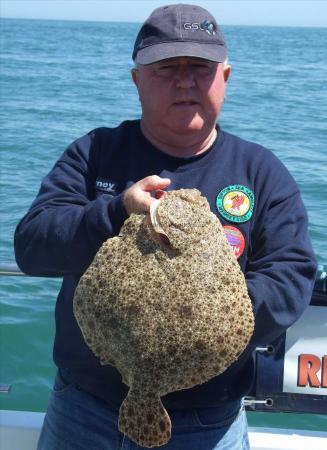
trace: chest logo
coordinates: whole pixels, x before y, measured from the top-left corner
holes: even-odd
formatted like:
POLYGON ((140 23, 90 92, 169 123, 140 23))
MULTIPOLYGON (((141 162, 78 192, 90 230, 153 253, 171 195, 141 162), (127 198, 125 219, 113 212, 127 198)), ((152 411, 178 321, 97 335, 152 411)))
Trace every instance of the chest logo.
POLYGON ((237 259, 243 254, 245 247, 245 239, 241 231, 237 228, 233 226, 225 225, 224 227, 223 225, 224 232, 227 239, 232 248, 237 259))
POLYGON ((116 194, 117 186, 118 184, 112 181, 103 179, 104 178, 97 178, 96 183, 96 190, 101 191, 105 193, 114 195, 116 194))
POLYGON ((253 213, 254 203, 254 195, 252 191, 248 188, 242 185, 230 185, 220 191, 216 199, 216 206, 219 213, 223 217, 227 220, 231 222, 242 223, 248 221, 251 217, 253 213))

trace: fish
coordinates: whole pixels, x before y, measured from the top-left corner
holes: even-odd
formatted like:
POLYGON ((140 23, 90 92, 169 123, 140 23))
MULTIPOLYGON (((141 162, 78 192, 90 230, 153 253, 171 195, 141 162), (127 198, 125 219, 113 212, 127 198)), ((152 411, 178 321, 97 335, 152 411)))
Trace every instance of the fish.
POLYGON ((151 448, 166 444, 171 439, 171 419, 161 400, 168 393, 194 387, 222 374, 238 358, 248 345, 254 329, 254 315, 244 276, 218 218, 210 209, 207 199, 196 189, 180 189, 170 191, 154 202, 148 214, 132 214, 124 223, 118 236, 110 238, 103 243, 91 264, 81 278, 76 289, 73 301, 74 314, 86 342, 102 365, 110 364, 118 370, 129 390, 119 409, 119 430, 140 446, 151 448))

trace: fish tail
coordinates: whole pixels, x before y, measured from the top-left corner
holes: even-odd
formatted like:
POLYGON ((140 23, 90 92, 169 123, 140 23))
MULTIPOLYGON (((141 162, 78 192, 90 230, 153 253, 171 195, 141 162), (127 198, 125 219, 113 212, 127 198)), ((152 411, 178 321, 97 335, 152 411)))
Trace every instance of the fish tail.
POLYGON ((171 436, 171 422, 169 416, 158 395, 144 397, 136 396, 131 388, 128 394, 121 406, 119 412, 119 423, 118 421, 119 430, 139 445, 148 448, 161 446, 168 442, 171 436))

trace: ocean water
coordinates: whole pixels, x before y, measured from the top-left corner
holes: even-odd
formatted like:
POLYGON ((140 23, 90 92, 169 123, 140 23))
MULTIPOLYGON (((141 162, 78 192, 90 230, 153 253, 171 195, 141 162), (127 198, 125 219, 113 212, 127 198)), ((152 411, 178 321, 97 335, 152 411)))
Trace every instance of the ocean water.
MULTIPOLYGON (((130 79, 131 51, 139 25, 131 23, 103 23, 1 19, 1 173, 0 180, 1 236, 0 263, 13 261, 13 235, 16 224, 26 211, 37 192, 40 182, 69 143, 81 135, 98 126, 115 126, 123 120, 140 117, 140 109, 136 91, 130 79)), ((225 106, 220 121, 223 128, 244 138, 258 142, 274 151, 294 176, 300 188, 309 216, 311 237, 319 263, 327 265, 326 215, 327 207, 327 138, 326 125, 327 103, 326 85, 327 63, 327 29, 251 27, 227 26, 223 28, 229 47, 229 57, 232 69, 225 106)), ((22 277, 0 277, 1 289, 1 350, 0 383, 12 384, 10 394, 0 394, 1 408, 41 411, 45 409, 54 371, 51 355, 54 330, 53 310, 60 280, 22 277)), ((249 413, 250 425, 258 425, 323 430, 327 428, 327 416, 260 413, 249 413)))

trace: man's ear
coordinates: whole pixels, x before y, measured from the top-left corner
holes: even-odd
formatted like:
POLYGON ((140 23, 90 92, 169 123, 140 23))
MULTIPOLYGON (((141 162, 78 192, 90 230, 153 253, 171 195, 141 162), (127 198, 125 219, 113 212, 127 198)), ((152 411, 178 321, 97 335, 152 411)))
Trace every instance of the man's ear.
POLYGON ((137 88, 138 84, 138 70, 136 68, 132 68, 134 69, 131 69, 131 73, 132 79, 134 83, 136 86, 137 88))
POLYGON ((228 80, 231 72, 231 66, 227 64, 224 68, 224 78, 225 84, 228 80))

